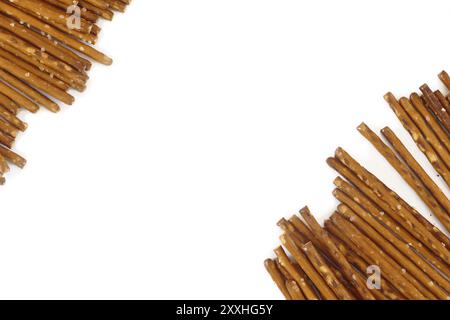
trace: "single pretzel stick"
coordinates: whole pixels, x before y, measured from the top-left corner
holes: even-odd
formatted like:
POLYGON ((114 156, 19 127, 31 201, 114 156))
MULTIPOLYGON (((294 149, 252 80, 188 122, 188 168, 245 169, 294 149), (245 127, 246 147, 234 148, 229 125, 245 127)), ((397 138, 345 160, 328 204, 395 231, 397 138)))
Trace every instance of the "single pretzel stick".
POLYGON ((443 127, 448 131, 446 132, 450 132, 450 116, 447 112, 447 111, 441 104, 439 100, 434 94, 427 84, 423 84, 420 88, 424 98, 428 104, 427 106, 429 107, 436 117, 441 123, 443 127))
POLYGON ((327 233, 318 223, 312 215, 307 207, 306 207, 299 211, 301 215, 310 228, 311 232, 319 239, 323 246, 328 252, 329 256, 333 258, 337 265, 340 267, 341 271, 349 283, 353 285, 362 299, 371 300, 375 299, 366 286, 364 282, 360 278, 356 277, 354 271, 352 267, 346 259, 341 253, 329 237, 327 233))
POLYGON ((4 106, 0 105, 0 117, 16 128, 21 131, 25 131, 27 129, 28 125, 24 122, 22 121, 18 118, 6 108, 4 106))
POLYGON ((9 98, 14 101, 22 107, 33 113, 37 112, 39 108, 39 106, 34 102, 29 99, 25 96, 9 87, 4 82, 0 81, 0 93, 4 94, 5 95, 9 98))
POLYGON ((431 210, 448 231, 450 231, 450 217, 446 211, 442 208, 433 195, 416 175, 412 172, 408 166, 398 159, 395 153, 371 130, 367 125, 363 123, 358 128, 359 132, 370 142, 401 176, 431 210))
POLYGON ((286 282, 286 286, 289 293, 293 300, 297 301, 306 300, 300 288, 297 283, 293 280, 287 280, 286 282))
POLYGON ((17 154, 12 151, 0 146, 0 154, 4 157, 9 161, 20 168, 24 168, 24 167, 26 164, 26 160, 17 154))

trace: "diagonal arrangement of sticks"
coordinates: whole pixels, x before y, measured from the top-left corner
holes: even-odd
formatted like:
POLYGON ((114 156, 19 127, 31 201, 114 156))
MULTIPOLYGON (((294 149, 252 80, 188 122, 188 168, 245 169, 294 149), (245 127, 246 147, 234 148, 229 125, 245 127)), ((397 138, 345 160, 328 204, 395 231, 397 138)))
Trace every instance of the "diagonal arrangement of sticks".
MULTIPOLYGON (((289 219, 281 219, 277 225, 282 229, 281 245, 274 250, 276 258, 265 260, 265 267, 286 299, 295 300, 450 300, 450 241, 445 232, 432 224, 421 214, 358 162, 342 148, 338 148, 335 153, 326 163, 341 175, 333 181, 336 188, 332 193, 339 203, 336 210, 322 227, 306 207, 289 219)), ((392 93, 385 94, 385 99, 416 144, 448 187, 450 187, 450 95, 446 96, 439 91, 432 91, 427 84, 420 87, 420 93, 412 93, 409 98, 403 97, 398 101, 392 93)), ((450 200, 417 161, 393 131, 387 127, 380 131, 387 143, 364 123, 357 129, 389 163, 393 167, 433 213, 445 230, 450 233, 450 200)), ((438 76, 450 91, 450 76, 444 71, 438 76)))
POLYGON ((0 185, 5 183, 4 174, 9 171, 9 162, 21 168, 25 166, 26 160, 11 150, 17 135, 27 129, 27 124, 18 117, 19 112, 23 109, 33 113, 37 112, 41 105, 52 112, 57 112, 61 109, 56 101, 69 105, 75 101, 69 90, 83 91, 89 78, 87 74, 92 64, 91 60, 107 65, 112 64, 112 59, 98 51, 94 47, 101 30, 97 23, 100 19, 112 20, 115 11, 123 12, 132 0, 0 0, 0 185))

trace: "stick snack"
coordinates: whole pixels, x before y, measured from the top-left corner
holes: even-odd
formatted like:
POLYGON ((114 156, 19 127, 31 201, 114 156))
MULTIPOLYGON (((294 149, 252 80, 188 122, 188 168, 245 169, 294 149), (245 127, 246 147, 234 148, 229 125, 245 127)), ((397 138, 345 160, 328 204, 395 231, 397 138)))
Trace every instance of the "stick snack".
MULTIPOLYGON (((357 127, 360 133, 399 175, 405 181, 405 188, 411 188, 440 224, 434 225, 377 177, 366 169, 341 147, 337 149, 334 156, 326 162, 343 177, 335 178, 333 195, 339 203, 334 213, 321 227, 307 207, 289 219, 282 219, 278 224, 284 232, 275 262, 281 263, 287 266, 297 264, 296 268, 286 268, 287 275, 282 280, 273 267, 268 271, 284 295, 296 300, 310 300, 301 287, 301 283, 308 283, 317 294, 313 299, 348 300, 358 299, 369 300, 450 300, 450 240, 448 236, 450 229, 450 201, 445 192, 417 160, 391 128, 384 127, 379 136, 364 123, 357 127)), ((392 93, 385 94, 385 99, 414 141, 446 184, 450 187, 450 119, 448 115, 450 108, 450 95, 445 96, 441 91, 432 91, 426 84, 419 88, 424 96, 414 93, 408 98, 396 99, 392 93)), ((445 71, 438 76, 450 91, 450 77, 445 71)))
POLYGON ((115 11, 123 12, 132 0, 86 0, 82 1, 68 0, 0 0, 0 153, 7 152, 11 157, 3 156, 0 160, 0 185, 5 182, 3 175, 7 171, 3 159, 23 168, 25 160, 11 151, 18 132, 27 130, 27 124, 16 116, 23 109, 33 113, 37 112, 41 106, 52 112, 58 112, 60 108, 59 103, 70 105, 74 102, 74 97, 68 92, 72 89, 83 91, 89 78, 87 74, 92 65, 91 60, 107 65, 112 64, 112 59, 93 48, 101 31, 96 23, 101 18, 111 20, 115 11))

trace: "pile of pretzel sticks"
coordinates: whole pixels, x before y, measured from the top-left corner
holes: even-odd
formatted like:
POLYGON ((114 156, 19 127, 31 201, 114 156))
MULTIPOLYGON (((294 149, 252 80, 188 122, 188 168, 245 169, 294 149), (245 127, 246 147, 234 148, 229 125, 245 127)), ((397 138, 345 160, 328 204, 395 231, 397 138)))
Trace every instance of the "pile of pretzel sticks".
POLYGON ((22 109, 35 113, 42 106, 54 113, 60 111, 59 102, 70 105, 74 102, 74 98, 69 92, 73 89, 81 92, 85 89, 92 60, 108 65, 112 64, 112 59, 93 48, 101 31, 97 23, 101 19, 112 20, 115 11, 124 11, 130 0, 0 0, 0 185, 5 183, 3 175, 9 171, 9 162, 23 169, 26 160, 11 150, 18 133, 26 130, 27 124, 17 116, 22 109))
MULTIPOLYGON (((450 300, 450 240, 443 230, 450 231, 450 202, 445 194, 417 161, 394 132, 388 126, 380 131, 384 140, 363 123, 357 129, 388 162, 414 191, 440 222, 441 229, 431 223, 421 214, 373 174, 367 170, 342 148, 337 149, 334 156, 326 162, 341 175, 333 181, 336 188, 332 193, 339 203, 336 210, 322 227, 306 207, 289 219, 281 219, 277 225, 284 231, 280 238, 282 246, 274 250, 276 258, 265 260, 266 269, 287 300, 450 300)), ((409 98, 403 97, 398 101, 392 93, 385 94, 385 99, 419 148, 425 155, 444 182, 449 186, 450 171, 450 98, 439 91, 433 92, 427 84, 420 87, 421 93, 412 93, 409 98)), ((449 90, 450 78, 445 71, 438 76, 449 90)))

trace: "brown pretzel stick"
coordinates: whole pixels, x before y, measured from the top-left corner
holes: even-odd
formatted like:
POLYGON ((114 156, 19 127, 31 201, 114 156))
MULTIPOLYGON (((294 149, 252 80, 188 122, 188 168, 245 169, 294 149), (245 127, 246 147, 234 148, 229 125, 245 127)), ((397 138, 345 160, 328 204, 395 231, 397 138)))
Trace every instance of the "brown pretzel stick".
POLYGON ((287 280, 286 282, 286 286, 288 291, 292 298, 292 300, 298 301, 302 300, 306 300, 300 288, 297 283, 293 280, 287 280))
POLYGON ((24 167, 26 164, 26 160, 17 154, 12 151, 0 146, 0 154, 4 157, 9 161, 20 168, 24 168, 24 167))
POLYGON ((16 128, 21 131, 25 131, 27 127, 27 124, 18 118, 6 108, 1 105, 0 106, 0 117, 16 128))
POLYGON ((410 245, 428 260, 428 261, 445 274, 450 274, 450 269, 447 264, 437 255, 420 241, 413 232, 413 230, 407 226, 405 227, 396 220, 395 221, 396 215, 386 202, 380 200, 374 192, 369 188, 350 170, 339 161, 333 158, 329 158, 327 161, 329 165, 343 176, 355 186, 355 189, 339 177, 335 179, 334 184, 352 198, 356 202, 366 209, 375 217, 384 224, 391 229, 391 231, 404 241, 410 245))
POLYGON ((0 81, 0 93, 1 93, 5 95, 12 100, 29 111, 34 113, 38 111, 39 107, 38 105, 20 93, 14 90, 10 87, 8 86, 4 83, 0 81))
POLYGON ((389 281, 394 284, 399 291, 408 298, 418 300, 423 300, 427 298, 418 290, 411 283, 403 274, 399 273, 397 268, 394 266, 392 261, 388 259, 382 254, 382 250, 366 237, 355 227, 346 220, 342 218, 338 213, 331 216, 331 220, 338 229, 345 234, 347 234, 349 238, 358 249, 366 254, 370 259, 372 264, 379 266, 389 281))
POLYGON ((336 152, 336 156, 340 161, 357 175, 367 186, 373 190, 380 200, 385 201, 391 209, 388 213, 398 222, 408 229, 423 243, 438 256, 443 259, 446 263, 450 263, 450 254, 443 244, 436 239, 414 216, 393 196, 388 188, 383 184, 372 174, 363 167, 345 151, 340 147, 336 152))
POLYGON ((359 278, 355 276, 355 273, 353 268, 335 245, 328 235, 326 231, 322 228, 311 214, 308 208, 306 207, 299 211, 300 213, 314 235, 321 243, 323 247, 328 252, 329 256, 333 258, 336 264, 340 267, 341 271, 349 283, 354 286, 360 297, 360 298, 368 300, 374 300, 375 299, 366 286, 364 282, 359 278))
POLYGON ((446 71, 442 71, 439 75, 439 78, 446 87, 449 91, 450 89, 450 77, 446 71))
POLYGON ((385 94, 385 99, 388 103, 403 125, 405 129, 409 132, 411 136, 416 143, 419 148, 425 155, 436 170, 442 177, 445 181, 448 186, 450 186, 450 174, 446 166, 430 145, 417 127, 413 122, 400 104, 391 93, 385 94))
POLYGON ((410 170, 408 166, 398 159, 395 153, 371 130, 367 125, 363 123, 358 128, 359 132, 364 136, 393 167, 410 186, 430 209, 444 226, 448 230, 450 230, 450 218, 447 212, 442 208, 433 195, 416 175, 410 170))
POLYGON ((303 249, 311 263, 322 276, 325 281, 328 285, 334 292, 339 299, 344 300, 353 300, 352 296, 343 285, 337 278, 330 267, 320 254, 315 248, 311 242, 307 242, 303 247, 303 249))
POLYGON ((267 271, 270 275, 275 283, 278 287, 281 292, 287 300, 291 300, 292 299, 290 294, 287 288, 286 287, 286 282, 287 280, 278 269, 275 262, 271 259, 267 259, 264 264, 267 271))
MULTIPOLYGON (((322 279, 322 282, 316 282, 308 275, 302 265, 299 264, 300 270, 296 268, 291 262, 284 251, 282 247, 280 247, 274 250, 275 253, 281 266, 287 270, 292 277, 298 284, 302 286, 303 293, 308 300, 317 300, 318 298, 314 292, 309 286, 307 282, 307 276, 312 281, 315 286, 325 284, 322 279)), ((321 277, 315 271, 301 252, 300 253, 300 261, 305 262, 304 265, 311 275, 315 277, 321 277)), ((318 290, 322 293, 318 287, 318 290)), ((294 255, 294 259, 296 259, 294 255)))
MULTIPOLYGON (((282 243, 286 248, 292 255, 294 259, 299 265, 313 283, 320 293, 323 299, 328 300, 336 300, 337 298, 333 291, 331 290, 318 272, 317 272, 303 252, 297 247, 292 239, 289 235, 282 235, 280 238, 282 243)), ((280 263, 285 267, 282 262, 280 259, 280 263)))
POLYGON ((426 102, 427 102, 427 106, 429 107, 436 117, 440 121, 442 125, 447 131, 448 132, 450 132, 450 117, 446 110, 441 104, 439 100, 428 86, 428 85, 425 84, 420 87, 421 91, 426 102))
POLYGON ((442 295, 444 292, 436 287, 434 281, 445 290, 450 290, 450 283, 438 272, 432 267, 406 243, 398 238, 385 226, 342 191, 337 188, 333 194, 338 200, 344 204, 338 207, 338 211, 348 218, 352 218, 355 225, 357 225, 367 235, 385 249, 388 248, 391 252, 393 247, 411 260, 416 267, 412 267, 409 263, 405 264, 401 262, 404 258, 394 258, 399 256, 398 253, 389 254, 412 273, 418 279, 440 298, 446 299, 447 295, 442 295), (362 219, 374 230, 368 228, 359 220, 353 218, 353 214, 357 214, 362 219), (392 245, 390 245, 378 236, 380 235, 392 245))
MULTIPOLYGON (((363 259, 359 254, 361 254, 353 243, 349 240, 347 236, 342 233, 331 221, 327 220, 325 222, 325 228, 329 233, 331 238, 338 248, 354 266, 358 269, 361 274, 365 274, 370 268, 370 263, 363 259)), ((375 289, 371 289, 371 293, 379 300, 404 300, 405 298, 400 292, 393 287, 383 274, 381 274, 382 281, 380 290, 375 289)))

